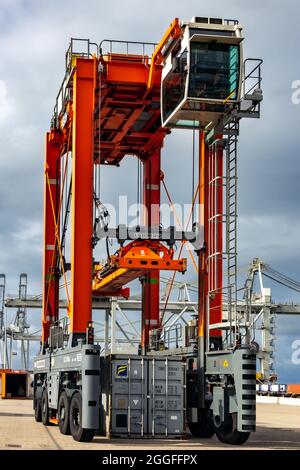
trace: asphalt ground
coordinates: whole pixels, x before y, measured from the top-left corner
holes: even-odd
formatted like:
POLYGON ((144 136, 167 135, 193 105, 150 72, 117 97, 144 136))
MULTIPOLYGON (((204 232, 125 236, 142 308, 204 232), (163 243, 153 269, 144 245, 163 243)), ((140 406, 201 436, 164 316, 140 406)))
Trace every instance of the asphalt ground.
MULTIPOLYGON (((45 426, 41 423, 35 423, 31 400, 0 400, 0 449, 13 450, 30 449, 43 450, 69 450, 82 449, 105 450, 129 450, 133 453, 135 449, 158 451, 173 450, 178 452, 186 450, 227 449, 233 450, 235 447, 222 444, 214 437, 210 439, 189 438, 185 439, 110 439, 97 435, 91 443, 81 443, 74 441, 71 436, 62 435, 57 426, 45 426)), ((281 450, 296 449, 300 450, 300 407, 271 404, 257 404, 257 431, 251 435, 247 443, 243 445, 242 449, 262 450, 267 449, 281 450)))

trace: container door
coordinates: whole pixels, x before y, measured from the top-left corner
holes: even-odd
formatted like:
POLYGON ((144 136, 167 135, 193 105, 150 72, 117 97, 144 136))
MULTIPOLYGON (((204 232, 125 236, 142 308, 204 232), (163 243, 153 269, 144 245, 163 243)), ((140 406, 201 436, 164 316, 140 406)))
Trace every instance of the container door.
POLYGON ((145 398, 146 394, 145 383, 146 383, 145 372, 145 362, 143 358, 139 359, 133 358, 127 359, 115 359, 112 363, 112 426, 111 430, 112 434, 124 434, 138 436, 143 436, 145 432, 145 422, 146 402, 145 398))
POLYGON ((149 433, 153 436, 164 436, 181 435, 184 431, 184 373, 182 361, 175 361, 168 358, 162 359, 152 359, 149 363, 149 393, 150 397, 149 416, 149 433))

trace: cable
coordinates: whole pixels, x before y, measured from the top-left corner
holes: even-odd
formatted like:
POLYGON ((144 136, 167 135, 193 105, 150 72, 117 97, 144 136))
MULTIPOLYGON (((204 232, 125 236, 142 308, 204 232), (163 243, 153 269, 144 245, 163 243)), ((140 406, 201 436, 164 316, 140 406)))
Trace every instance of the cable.
MULTIPOLYGON (((99 76, 98 89, 98 98, 99 96, 98 105, 98 109, 95 110, 94 115, 94 132, 97 133, 97 119, 99 120, 98 139, 98 145, 95 145, 95 148, 98 153, 98 158, 95 157, 95 151, 94 154, 94 179, 93 183, 94 191, 94 217, 95 221, 94 226, 94 230, 95 232, 95 227, 97 223, 97 208, 98 210, 97 201, 101 202, 100 201, 101 187, 101 154, 100 156, 101 148, 101 91, 102 78, 101 80, 102 74, 102 65, 99 61, 98 76, 99 76)), ((94 237, 94 241, 96 241, 98 237, 94 237)), ((96 95, 96 86, 94 92, 96 95)))
POLYGON ((55 227, 55 235, 57 243, 58 251, 60 259, 61 267, 65 283, 67 299, 69 305, 70 303, 70 297, 67 285, 66 272, 65 274, 64 260, 62 254, 58 228, 58 221, 56 218, 54 204, 51 189, 49 176, 47 171, 46 175, 46 179, 50 198, 50 203, 52 211, 53 219, 55 227))
MULTIPOLYGON (((170 204, 175 216, 178 225, 182 230, 183 228, 178 217, 176 210, 173 203, 169 192, 167 188, 164 180, 162 180, 163 186, 164 188, 170 204)), ((192 206, 187 222, 186 227, 186 231, 189 224, 192 216, 192 212, 194 208, 195 203, 199 190, 199 184, 194 195, 192 206)), ((195 269, 196 273, 198 273, 198 269, 193 255, 191 251, 189 250, 188 252, 191 258, 192 263, 195 269)), ((187 242, 185 241, 181 244, 183 245, 187 242)), ((180 252, 181 254, 182 250, 181 248, 180 252)), ((180 256, 180 254, 179 253, 179 258, 180 256)))
POLYGON ((280 284, 290 289, 300 293, 300 286, 298 287, 294 287, 285 282, 282 281, 275 277, 271 276, 271 275, 264 272, 262 274, 270 279, 271 279, 279 284, 280 284))
POLYGON ((97 186, 98 196, 100 200, 101 190, 101 171, 100 167, 101 163, 101 109, 102 89, 102 78, 103 66, 101 62, 99 60, 99 68, 98 72, 99 78, 99 115, 98 113, 99 121, 99 129, 98 150, 98 155, 99 161, 98 166, 99 164, 98 177, 97 186))
POLYGON ((276 279, 278 278, 279 279, 288 286, 292 286, 296 289, 299 289, 300 291, 300 283, 285 275, 275 270, 269 266, 265 264, 263 274, 265 270, 267 272, 276 279))
POLYGON ((109 225, 110 221, 110 215, 107 209, 101 201, 100 201, 95 192, 94 193, 95 214, 94 215, 95 219, 93 229, 93 247, 94 249, 99 240, 97 232, 98 225, 99 225, 101 229, 107 229, 109 225))
POLYGON ((141 198, 140 200, 141 190, 141 172, 140 161, 138 157, 137 162, 137 201, 136 199, 137 205, 137 216, 138 226, 140 223, 140 206, 141 198))
POLYGON ((106 237, 106 244, 107 258, 110 259, 109 243, 109 237, 106 237))
MULTIPOLYGON (((193 129, 192 138, 192 201, 195 193, 195 129, 193 129)), ((194 209, 193 207, 192 216, 192 225, 193 225, 195 221, 194 218, 194 209)))
MULTIPOLYGON (((163 320, 170 297, 171 293, 174 283, 176 275, 176 270, 173 274, 168 292, 165 303, 161 318, 161 323, 163 320)), ((177 222, 180 224, 178 217, 173 204, 165 183, 163 179, 162 181, 163 185, 170 203, 173 208, 177 222)), ((199 190, 199 184, 196 191, 194 195, 192 207, 189 216, 187 223, 187 228, 188 226, 191 218, 195 203, 199 190)), ((188 252, 191 258, 197 274, 198 270, 198 269, 195 261, 193 255, 190 250, 188 252)), ((182 253, 183 248, 186 242, 187 241, 183 241, 180 248, 178 258, 179 259, 182 253)))
MULTIPOLYGON (((48 172, 47 168, 45 173, 46 181, 49 193, 51 206, 55 225, 55 235, 59 252, 61 258, 63 275, 65 279, 65 284, 66 284, 66 280, 65 276, 63 254, 61 250, 59 228, 62 208, 65 183, 67 175, 68 166, 67 166, 70 147, 71 137, 71 132, 69 129, 68 142, 67 140, 66 160, 64 170, 63 181, 62 188, 60 193, 58 211, 57 222, 56 219, 54 207, 48 172)), ((46 300, 45 307, 45 312, 47 312, 48 305, 49 301, 50 289, 52 281, 52 277, 51 275, 47 290, 46 300)), ((52 254, 51 266, 50 271, 52 274, 54 265, 55 257, 57 250, 55 249, 52 254)), ((66 290, 68 301, 70 304, 70 300, 68 290, 66 285, 66 290)), ((60 159, 62 156, 60 154, 60 159)))

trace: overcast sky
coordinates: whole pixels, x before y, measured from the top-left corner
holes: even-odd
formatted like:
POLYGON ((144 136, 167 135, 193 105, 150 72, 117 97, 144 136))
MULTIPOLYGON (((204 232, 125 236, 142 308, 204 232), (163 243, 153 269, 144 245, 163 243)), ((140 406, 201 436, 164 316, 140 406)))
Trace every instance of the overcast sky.
MULTIPOLYGON (((244 57, 260 57, 264 59, 263 80, 264 97, 262 119, 242 123, 239 150, 239 240, 240 264, 245 266, 253 257, 259 257, 278 270, 300 280, 300 169, 299 154, 300 134, 299 129, 300 105, 291 104, 292 82, 300 79, 300 62, 298 58, 300 39, 299 21, 300 5, 298 0, 251 0, 211 0, 206 2, 170 0, 132 0, 107 2, 103 0, 0 0, 0 237, 0 271, 7 274, 8 292, 16 292, 18 272, 25 271, 30 276, 30 292, 41 292, 42 205, 44 133, 48 129, 55 98, 64 73, 64 56, 70 36, 88 38, 98 43, 105 38, 157 42, 173 18, 189 19, 193 16, 214 16, 239 19, 244 26, 244 57)), ((162 159, 168 185, 176 202, 190 202, 191 137, 189 133, 177 131, 167 138, 162 159)), ((281 382, 291 381, 300 383, 300 366, 291 364, 292 342, 300 337, 300 318, 286 318, 278 319, 278 367, 281 382)), ((111 179, 122 194, 135 184, 136 163, 129 156, 124 163, 124 170, 128 176, 127 182, 119 170, 108 170, 103 187, 104 199, 109 202, 113 197, 111 179)), ((274 299, 300 302, 299 295, 273 285, 274 299)), ((38 326, 40 311, 30 315, 31 323, 38 326)))

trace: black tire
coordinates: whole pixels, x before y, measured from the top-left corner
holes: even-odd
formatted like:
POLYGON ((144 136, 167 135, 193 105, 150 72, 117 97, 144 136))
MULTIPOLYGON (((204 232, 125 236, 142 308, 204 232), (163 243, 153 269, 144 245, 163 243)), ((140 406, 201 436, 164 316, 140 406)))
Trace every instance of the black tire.
POLYGON ((251 432, 241 432, 236 429, 236 416, 233 417, 231 414, 229 414, 226 423, 224 423, 219 427, 215 428, 216 435, 220 442, 231 445, 241 445, 245 443, 249 439, 251 432))
POLYGON ((80 442, 91 442, 95 435, 95 430, 87 429, 82 428, 82 398, 80 393, 76 392, 73 396, 71 400, 70 409, 70 429, 73 439, 80 442))
POLYGON ((49 423, 49 415, 48 396, 47 389, 44 389, 42 394, 41 405, 41 418, 42 422, 44 425, 48 425, 49 423))
POLYGON ((36 422, 40 422, 42 421, 41 408, 41 404, 40 399, 38 399, 35 395, 34 402, 34 414, 35 420, 36 422))
POLYGON ((199 422, 197 423, 188 423, 189 428, 191 433, 194 437, 207 438, 211 438, 215 433, 215 431, 211 414, 212 413, 208 410, 204 409, 200 409, 199 411, 198 409, 199 422))
POLYGON ((69 417, 70 411, 70 401, 66 393, 62 392, 59 398, 58 407, 58 423, 60 431, 62 434, 67 435, 71 434, 70 427, 70 421, 69 417))

